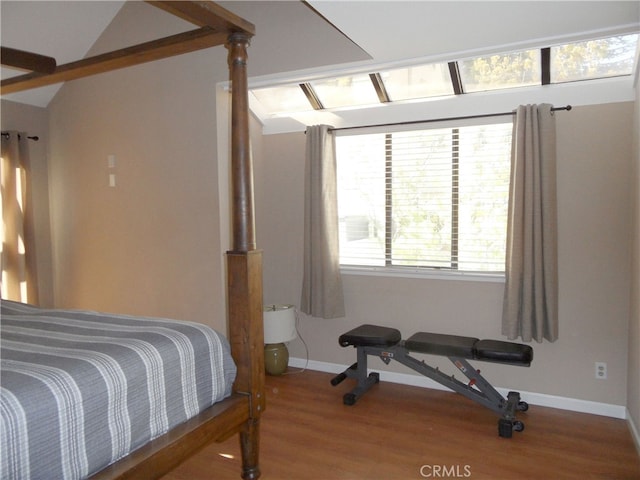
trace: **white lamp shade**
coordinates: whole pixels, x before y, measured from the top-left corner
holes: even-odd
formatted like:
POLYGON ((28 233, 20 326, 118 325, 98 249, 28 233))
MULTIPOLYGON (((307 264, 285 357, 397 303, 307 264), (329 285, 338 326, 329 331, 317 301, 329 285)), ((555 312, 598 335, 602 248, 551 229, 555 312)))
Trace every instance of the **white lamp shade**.
POLYGON ((266 305, 263 312, 264 326, 264 344, 274 344, 287 342, 291 341, 297 337, 296 328, 296 322, 295 307, 292 305, 266 305))

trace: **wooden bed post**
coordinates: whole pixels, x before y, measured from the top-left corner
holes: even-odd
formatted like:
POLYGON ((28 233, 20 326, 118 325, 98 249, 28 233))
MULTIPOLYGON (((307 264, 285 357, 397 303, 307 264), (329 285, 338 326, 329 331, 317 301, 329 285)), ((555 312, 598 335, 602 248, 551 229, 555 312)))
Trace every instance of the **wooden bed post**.
POLYGON ((246 480, 255 480, 260 477, 259 458, 259 425, 265 402, 262 266, 262 252, 256 249, 254 211, 253 176, 250 149, 247 69, 247 48, 256 28, 253 24, 209 0, 145 0, 150 4, 196 25, 196 29, 61 65, 49 64, 46 69, 38 63, 44 58, 40 55, 2 48, 2 62, 32 68, 32 72, 0 81, 0 91, 4 94, 13 93, 97 74, 225 44, 228 50, 228 60, 232 91, 232 134, 231 143, 232 223, 233 239, 232 248, 227 254, 229 340, 232 355, 237 367, 237 375, 233 387, 233 394, 166 432, 93 475, 92 480, 158 479, 210 442, 220 442, 239 432, 242 455, 242 477, 246 480))
POLYGON ((243 469, 241 478, 254 480, 260 476, 259 463, 259 424, 260 416, 265 407, 264 376, 263 294, 262 289, 262 252, 256 249, 254 217, 253 176, 250 152, 249 118, 247 80, 247 48, 251 37, 246 33, 235 32, 230 35, 227 44, 232 93, 232 121, 231 162, 233 250, 227 253, 229 336, 233 357, 239 369, 233 391, 248 395, 250 402, 250 417, 240 435, 243 469))

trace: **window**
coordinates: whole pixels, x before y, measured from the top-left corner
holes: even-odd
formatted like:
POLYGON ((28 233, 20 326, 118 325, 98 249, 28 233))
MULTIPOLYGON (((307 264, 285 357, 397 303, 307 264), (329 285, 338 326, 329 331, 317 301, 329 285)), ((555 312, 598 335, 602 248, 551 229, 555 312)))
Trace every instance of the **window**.
POLYGON ((530 50, 520 52, 476 58, 459 62, 461 79, 464 86, 464 91, 468 93, 540 84, 541 78, 540 50, 530 50))
POLYGON ((370 105, 379 103, 379 99, 368 75, 355 75, 314 82, 310 84, 317 96, 321 101, 323 108, 334 108, 363 105, 370 105))
POLYGON ((298 85, 288 85, 288 86, 265 88, 251 90, 253 94, 266 110, 274 114, 300 112, 309 110, 309 103, 305 95, 298 85))
POLYGON ((454 91, 446 64, 429 64, 405 68, 392 70, 381 72, 381 77, 391 101, 397 101, 419 99, 444 95, 453 95, 454 91))
POLYGON ((309 82, 265 89, 252 90, 268 116, 305 111, 352 108, 400 102, 413 102, 435 97, 460 95, 522 87, 538 86, 621 76, 630 76, 634 70, 639 38, 638 32, 615 36, 521 51, 515 51, 451 61, 444 63, 417 64, 401 68, 319 79, 309 82))
POLYGON ((563 45, 550 48, 550 59, 551 83, 557 83, 602 78, 632 74, 638 41, 638 34, 632 34, 563 45))
POLYGON ((506 123, 437 127, 412 130, 336 136, 340 252, 341 265, 430 269, 472 272, 504 272, 512 123, 510 119, 506 123))

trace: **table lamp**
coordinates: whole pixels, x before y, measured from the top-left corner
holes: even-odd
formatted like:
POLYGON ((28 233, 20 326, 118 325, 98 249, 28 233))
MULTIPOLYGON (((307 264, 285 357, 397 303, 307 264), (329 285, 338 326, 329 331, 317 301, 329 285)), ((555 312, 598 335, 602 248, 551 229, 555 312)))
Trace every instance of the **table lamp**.
POLYGON ((282 375, 287 369, 289 358, 289 353, 285 343, 291 341, 297 337, 295 307, 292 305, 266 305, 263 310, 265 353, 265 368, 267 373, 271 375, 282 375))

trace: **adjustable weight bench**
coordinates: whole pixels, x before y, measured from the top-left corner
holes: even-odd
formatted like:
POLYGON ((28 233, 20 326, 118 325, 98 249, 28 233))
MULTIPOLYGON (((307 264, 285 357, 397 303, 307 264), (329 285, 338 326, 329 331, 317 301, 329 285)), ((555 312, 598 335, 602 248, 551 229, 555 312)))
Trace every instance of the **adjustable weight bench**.
POLYGON ((512 431, 523 431, 524 423, 516 419, 516 411, 528 411, 528 404, 520 399, 519 392, 509 392, 506 399, 473 367, 469 364, 468 360, 478 360, 518 366, 529 366, 533 358, 533 351, 530 346, 509 342, 490 340, 481 340, 469 337, 420 332, 413 335, 406 340, 402 340, 400 331, 394 328, 364 324, 340 336, 338 341, 343 348, 352 345, 357 349, 357 362, 331 380, 331 384, 335 386, 347 378, 357 379, 357 386, 343 397, 344 405, 352 405, 374 385, 379 382, 379 373, 375 372, 368 374, 367 363, 368 355, 378 356, 386 365, 394 360, 492 410, 500 416, 498 423, 498 432, 501 437, 512 438, 512 431), (469 379, 468 383, 464 383, 455 378, 411 356, 410 352, 445 356, 469 379))

